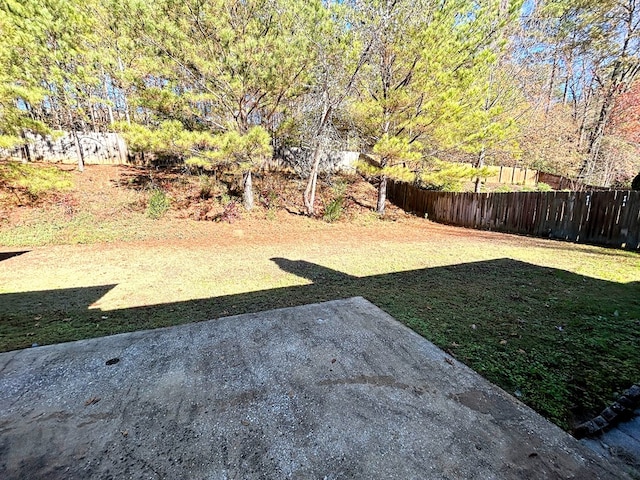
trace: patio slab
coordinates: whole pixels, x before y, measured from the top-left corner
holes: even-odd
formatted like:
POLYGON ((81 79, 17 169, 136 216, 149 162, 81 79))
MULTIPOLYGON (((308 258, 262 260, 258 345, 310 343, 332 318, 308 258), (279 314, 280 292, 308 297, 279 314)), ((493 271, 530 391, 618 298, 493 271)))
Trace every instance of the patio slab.
POLYGON ((244 315, 150 331, 137 332, 0 354, 0 478, 111 479, 349 479, 618 479, 627 477, 615 466, 364 299, 358 298, 244 315))

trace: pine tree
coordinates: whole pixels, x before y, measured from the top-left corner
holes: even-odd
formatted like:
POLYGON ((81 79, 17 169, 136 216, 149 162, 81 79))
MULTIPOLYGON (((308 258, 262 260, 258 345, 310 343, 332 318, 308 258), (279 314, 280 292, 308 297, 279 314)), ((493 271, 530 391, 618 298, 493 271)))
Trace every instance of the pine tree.
POLYGON ((412 170, 418 170, 422 158, 435 156, 444 143, 451 143, 452 124, 468 123, 483 110, 483 103, 466 101, 480 75, 486 75, 486 67, 496 62, 496 56, 491 52, 501 28, 513 17, 520 3, 491 1, 481 6, 472 1, 460 0, 445 3, 423 0, 413 2, 403 1, 369 0, 355 3, 366 27, 363 31, 364 38, 372 40, 372 53, 360 85, 358 98, 354 105, 354 113, 375 157, 371 157, 366 169, 367 173, 375 175, 379 181, 377 211, 382 216, 385 206, 387 178, 409 177, 412 170))
POLYGON ((36 116, 33 110, 33 106, 37 106, 45 96, 46 92, 40 84, 41 78, 33 65, 25 61, 25 57, 29 57, 29 49, 33 36, 37 31, 38 27, 37 23, 26 21, 30 13, 29 5, 13 0, 4 0, 0 5, 0 147, 11 148, 25 143, 25 133, 29 131, 47 133, 49 129, 44 121, 36 116))
POLYGON ((319 2, 249 0, 240 2, 185 0, 156 0, 155 5, 144 14, 143 40, 147 47, 156 50, 159 58, 153 80, 139 85, 140 104, 158 122, 166 120, 179 120, 185 128, 195 131, 205 130, 220 135, 220 148, 213 153, 216 162, 223 162, 219 152, 227 152, 227 163, 234 168, 240 166, 243 179, 245 206, 249 210, 253 205, 252 172, 264 159, 271 139, 265 133, 274 131, 289 100, 299 94, 306 81, 308 41, 304 32, 296 28, 299 18, 310 18, 310 10, 318 7, 319 2), (261 153, 254 158, 246 157, 248 145, 261 153))
MULTIPOLYGON (((14 117, 23 122, 25 118, 30 118, 30 124, 21 126, 43 133, 48 132, 52 128, 69 130, 73 132, 79 160, 78 166, 81 171, 84 166, 78 131, 96 127, 94 90, 98 84, 91 51, 93 43, 93 20, 78 3, 61 0, 23 0, 18 4, 8 0, 3 5, 3 22, 10 33, 4 40, 12 53, 2 55, 2 61, 10 71, 9 88, 4 89, 5 95, 12 99, 14 104, 14 117)), ((12 126, 20 125, 20 121, 12 126)))

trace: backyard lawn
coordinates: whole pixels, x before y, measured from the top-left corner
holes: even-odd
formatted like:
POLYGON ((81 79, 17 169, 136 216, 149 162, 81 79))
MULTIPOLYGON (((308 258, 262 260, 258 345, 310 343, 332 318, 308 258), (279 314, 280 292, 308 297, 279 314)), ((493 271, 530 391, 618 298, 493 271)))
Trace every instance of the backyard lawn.
POLYGON ((444 226, 396 212, 386 221, 364 214, 347 221, 330 224, 279 210, 262 218, 252 215, 233 223, 197 222, 189 219, 163 218, 145 232, 129 227, 141 237, 121 235, 129 240, 105 243, 29 245, 24 234, 31 226, 1 225, 0 231, 0 322, 0 347, 2 351, 217 318, 225 316, 361 295, 567 430, 598 412, 640 379, 640 255, 630 252, 444 226))

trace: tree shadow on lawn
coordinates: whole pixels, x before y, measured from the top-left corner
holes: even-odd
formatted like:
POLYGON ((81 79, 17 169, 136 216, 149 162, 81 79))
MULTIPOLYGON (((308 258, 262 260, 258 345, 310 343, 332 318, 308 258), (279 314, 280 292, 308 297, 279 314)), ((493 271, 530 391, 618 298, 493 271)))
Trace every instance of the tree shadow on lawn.
POLYGON ((507 259, 503 259, 361 277, 355 277, 305 261, 274 258, 274 262, 285 271, 313 282, 308 285, 279 288, 227 296, 108 311, 87 308, 111 289, 113 285, 95 287, 0 295, 0 351, 28 347, 33 343, 48 344, 137 330, 161 327, 277 308, 290 307, 354 296, 362 296, 567 430, 598 412, 612 401, 616 395, 640 379, 640 282, 624 284, 599 280, 564 271, 507 259))

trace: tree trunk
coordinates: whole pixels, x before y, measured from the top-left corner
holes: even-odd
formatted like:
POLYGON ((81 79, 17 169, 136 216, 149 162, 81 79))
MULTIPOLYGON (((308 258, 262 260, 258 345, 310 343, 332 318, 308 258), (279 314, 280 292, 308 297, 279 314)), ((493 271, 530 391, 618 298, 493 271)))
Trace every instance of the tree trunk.
POLYGON ((243 174, 243 200, 245 209, 248 211, 252 210, 254 205, 254 200, 252 188, 252 176, 251 169, 243 174))
MULTIPOLYGON (((485 153, 485 149, 483 145, 479 154, 478 160, 476 164, 476 168, 482 168, 484 165, 485 153)), ((478 176, 475 181, 475 187, 474 189, 475 193, 480 193, 481 187, 481 178, 478 176)))
MULTIPOLYGON (((126 96, 126 94, 123 87, 122 92, 122 96, 124 105, 125 115, 126 120, 128 124, 131 124, 131 120, 128 102, 126 96)), ((124 74, 124 66, 121 58, 118 54, 118 66, 121 73, 122 74, 124 74)))
POLYGON ((306 188, 304 194, 304 203, 307 211, 307 215, 312 216, 314 215, 315 194, 320 160, 322 151, 322 142, 320 138, 313 154, 312 167, 306 188))
POLYGON ((23 137, 24 143, 21 149, 22 157, 22 162, 20 163, 26 164, 31 161, 31 157, 29 147, 29 142, 25 133, 22 129, 21 134, 22 139, 23 137))
POLYGON ((78 170, 81 172, 85 171, 84 170, 84 157, 81 145, 80 144, 79 138, 76 130, 73 130, 73 135, 74 137, 76 150, 78 158, 78 170))
POLYGON ((549 85, 546 102, 545 109, 545 115, 549 115, 550 110, 553 96, 553 90, 555 83, 555 79, 557 67, 557 59, 558 53, 557 48, 554 52, 553 61, 551 70, 550 74, 549 85))
POLYGON ((105 73, 103 67, 102 71, 103 77, 103 89, 105 97, 108 114, 109 120, 109 124, 111 127, 114 123, 114 119, 113 110, 111 103, 111 99, 107 85, 107 76, 105 73))
POLYGON ((594 173, 600 152, 600 149, 613 105, 613 87, 610 88, 603 100, 599 113, 596 125, 591 133, 585 159, 581 168, 578 178, 584 181, 588 180, 590 176, 594 173))
MULTIPOLYGON (((378 188, 377 211, 378 215, 383 216, 385 212, 386 194, 388 175, 381 173, 380 178, 380 183, 378 188)), ((384 113, 385 118, 385 122, 383 125, 383 136, 388 134, 390 127, 390 123, 389 116, 387 112, 384 113)), ((387 165, 390 159, 382 157, 380 165, 382 171, 387 165)))
POLYGON ((96 117, 95 105, 91 104, 90 104, 88 109, 90 118, 91 119, 92 129, 93 132, 98 132, 97 122, 96 117))
POLYGON ((590 91, 587 91, 587 95, 583 102, 581 110, 581 116, 579 130, 578 141, 577 148, 581 151, 583 146, 587 139, 587 119, 591 98, 590 91))
POLYGON ((125 158, 125 156, 121 147, 120 139, 118 135, 117 134, 113 134, 112 138, 114 139, 116 148, 118 155, 119 160, 121 164, 125 164, 126 163, 125 158))
POLYGON ((332 111, 328 92, 325 88, 323 95, 323 111, 316 135, 317 140, 317 144, 314 150, 312 162, 312 167, 307 185, 304 194, 304 202, 307 213, 311 217, 314 213, 314 208, 316 187, 320 160, 321 160, 325 128, 329 121, 332 111))
POLYGON ((383 216, 385 212, 386 193, 388 177, 386 175, 382 175, 380 181, 378 189, 378 193, 377 210, 378 215, 383 216))

